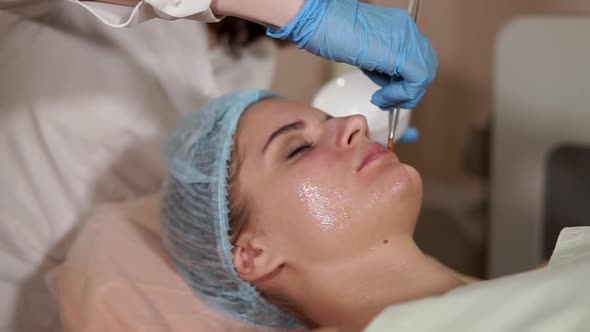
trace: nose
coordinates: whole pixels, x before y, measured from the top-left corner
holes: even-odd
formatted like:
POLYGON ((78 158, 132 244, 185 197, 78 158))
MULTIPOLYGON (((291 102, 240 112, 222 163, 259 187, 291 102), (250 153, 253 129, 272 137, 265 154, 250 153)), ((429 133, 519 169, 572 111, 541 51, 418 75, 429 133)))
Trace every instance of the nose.
POLYGON ((340 122, 338 126, 337 145, 340 147, 346 147, 354 145, 358 142, 366 141, 370 139, 369 135, 368 124, 365 116, 361 115, 353 115, 346 117, 340 118, 340 122))

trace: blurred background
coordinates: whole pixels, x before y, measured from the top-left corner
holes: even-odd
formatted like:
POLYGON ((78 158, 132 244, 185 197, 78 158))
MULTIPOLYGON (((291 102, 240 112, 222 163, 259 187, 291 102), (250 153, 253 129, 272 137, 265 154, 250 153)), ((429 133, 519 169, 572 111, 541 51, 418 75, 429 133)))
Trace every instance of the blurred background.
MULTIPOLYGON (((511 22, 523 15, 556 15, 577 16, 590 14, 590 0, 463 0, 427 1, 422 3, 419 25, 422 32, 429 37, 438 54, 440 64, 438 77, 419 106, 412 114, 412 124, 420 130, 421 137, 418 143, 398 147, 397 152, 402 160, 418 169, 424 179, 424 205, 418 226, 416 237, 424 250, 462 272, 480 277, 504 274, 523 267, 523 262, 504 268, 494 267, 489 258, 490 232, 490 204, 491 126, 494 113, 494 67, 498 34, 511 22)), ((343 65, 335 65, 291 46, 280 50, 277 74, 273 86, 275 90, 297 101, 310 103, 318 89, 328 80, 349 69, 343 65)), ((372 0, 375 4, 404 8, 408 6, 408 1, 388 0, 372 0)), ((586 38, 578 41, 587 44, 590 34, 586 34, 586 38)))
MULTIPOLYGON (((216 32, 209 45, 229 40, 232 47, 264 34, 265 28, 254 24, 256 34, 248 34, 242 22, 226 20, 214 25, 179 20, 170 24, 156 20, 116 32, 97 21, 89 11, 65 1, 54 7, 51 1, 0 0, 9 5, 23 1, 31 20, 10 13, 0 20, 0 39, 7 45, 0 50, 0 83, 4 83, 1 105, 8 110, 2 127, 3 169, 7 183, 2 203, 5 222, 0 222, 0 231, 4 277, 0 281, 0 328, 33 331, 49 330, 58 323, 57 309, 46 283, 48 272, 62 265, 80 226, 92 213, 95 204, 122 201, 160 189, 160 138, 179 116, 168 109, 192 111, 195 101, 204 102, 222 91, 267 82, 271 62, 269 50, 253 48, 238 62, 237 49, 204 51, 206 33, 216 32), (195 61, 191 74, 184 76, 183 65, 195 61), (88 109, 74 116, 76 108, 88 109), (201 62, 212 70, 201 70, 201 62)), ((418 143, 395 146, 401 160, 417 168, 424 182, 423 206, 416 230, 416 240, 423 250, 454 269, 476 277, 489 278, 528 270, 548 260, 562 227, 590 225, 590 86, 590 0, 423 0, 418 25, 437 51, 440 65, 437 78, 412 116, 411 124, 422 133, 418 143)), ((272 89, 295 101, 310 104, 323 85, 354 68, 325 61, 289 45, 280 49, 272 89)), ((102 305, 102 284, 82 276, 103 278, 112 286, 111 274, 94 273, 90 261, 108 261, 95 241, 88 241, 89 250, 79 250, 72 274, 63 284, 84 299, 102 305), (87 287, 80 288, 67 280, 82 280, 87 287)), ((410 0, 370 0, 375 4, 406 9, 410 0)), ((127 222, 133 213, 117 209, 104 217, 127 222)), ((82 305, 83 312, 103 313, 82 305)), ((128 281, 126 270, 114 269, 128 281)), ((99 8, 105 4, 87 2, 99 8)), ((103 243, 111 248, 110 237, 103 243)))

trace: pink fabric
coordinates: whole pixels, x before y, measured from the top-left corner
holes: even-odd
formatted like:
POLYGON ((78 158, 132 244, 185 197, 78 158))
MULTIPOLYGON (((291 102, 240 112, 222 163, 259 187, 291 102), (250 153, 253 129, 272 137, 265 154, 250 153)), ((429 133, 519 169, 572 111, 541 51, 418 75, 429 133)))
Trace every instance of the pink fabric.
POLYGON ((116 205, 107 205, 98 209, 88 218, 87 223, 72 246, 64 263, 50 274, 49 283, 58 301, 65 331, 137 331, 145 332, 158 331, 223 332, 227 331, 258 332, 275 331, 250 326, 223 317, 205 306, 193 293, 173 269, 159 239, 157 196, 151 196, 116 205))

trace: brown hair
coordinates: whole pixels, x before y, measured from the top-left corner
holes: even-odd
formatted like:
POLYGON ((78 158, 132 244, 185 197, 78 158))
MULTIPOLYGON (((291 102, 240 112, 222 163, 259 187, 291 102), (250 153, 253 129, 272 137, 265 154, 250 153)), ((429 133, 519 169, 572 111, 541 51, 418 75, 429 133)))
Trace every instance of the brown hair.
MULTIPOLYGON (((261 25, 241 19, 233 17, 227 17, 219 22, 210 24, 209 27, 218 37, 221 42, 229 46, 230 51, 235 55, 239 56, 240 49, 246 47, 261 38, 271 38, 266 36, 266 28, 261 25)), ((288 44, 288 41, 284 40, 271 39, 280 46, 284 46, 288 44)))
POLYGON ((229 214, 230 238, 233 245, 239 236, 248 226, 251 215, 248 202, 247 197, 241 189, 238 179, 242 164, 244 159, 238 147, 238 134, 234 138, 234 146, 230 160, 228 162, 229 173, 228 180, 228 190, 229 214))
MULTIPOLYGON (((228 162, 229 173, 228 178, 228 195, 230 236, 230 241, 234 246, 239 237, 248 227, 251 221, 252 216, 248 197, 244 191, 240 188, 239 176, 244 159, 244 155, 241 152, 238 146, 239 135, 237 133, 234 138, 234 145, 230 160, 228 162)), ((312 322, 308 321, 302 313, 297 309, 295 305, 279 295, 268 294, 258 288, 258 290, 263 298, 283 311, 292 315, 309 326, 315 326, 312 322)))

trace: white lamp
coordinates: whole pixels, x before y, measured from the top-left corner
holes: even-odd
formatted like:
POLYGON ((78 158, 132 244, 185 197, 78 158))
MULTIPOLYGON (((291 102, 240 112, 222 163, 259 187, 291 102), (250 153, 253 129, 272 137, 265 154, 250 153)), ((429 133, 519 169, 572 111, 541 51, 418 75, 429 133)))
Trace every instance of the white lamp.
MULTIPOLYGON (((340 117, 361 114, 367 118, 368 124, 372 139, 387 146, 388 134, 388 112, 381 109, 371 103, 371 97, 380 87, 372 81, 357 68, 339 74, 323 86, 316 95, 312 103, 313 106, 336 117, 340 117)), ((397 131, 394 139, 397 141, 408 127, 410 123, 411 115, 411 111, 403 108, 400 113, 397 131)))

